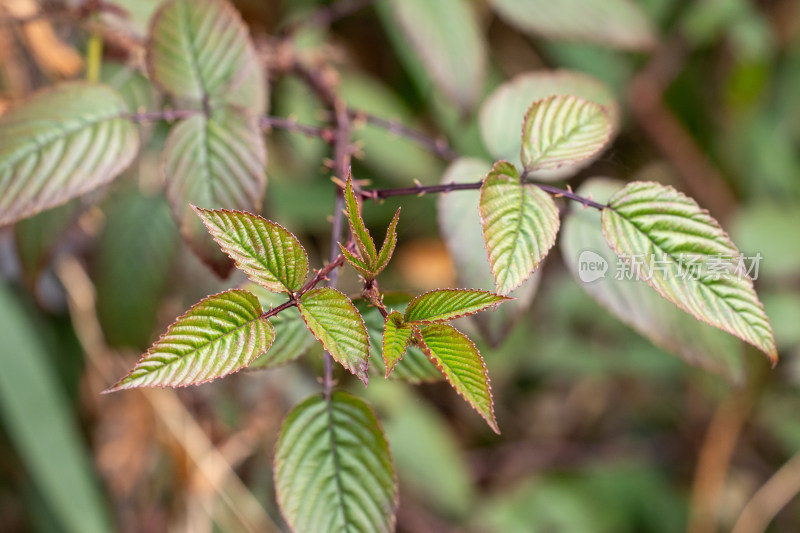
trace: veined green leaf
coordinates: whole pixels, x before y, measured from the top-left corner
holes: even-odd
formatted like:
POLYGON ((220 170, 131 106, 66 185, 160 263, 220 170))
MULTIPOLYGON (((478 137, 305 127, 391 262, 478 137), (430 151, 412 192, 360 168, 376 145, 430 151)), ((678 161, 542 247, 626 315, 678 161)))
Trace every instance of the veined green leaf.
POLYGON ((555 39, 587 41, 623 49, 640 50, 652 48, 656 41, 655 31, 646 15, 636 3, 629 0, 562 0, 555 2, 548 0, 491 0, 490 2, 499 15, 510 24, 535 36, 555 39))
MULTIPOLYGON (((742 382, 745 371, 742 344, 738 339, 689 315, 656 293, 643 280, 629 279, 622 259, 616 257, 603 236, 600 211, 592 209, 571 210, 564 220, 559 240, 564 261, 582 288, 611 313, 661 348, 681 357, 689 363, 722 375, 733 382, 742 382), (590 270, 590 264, 594 264, 594 270, 590 270)), ((583 183, 576 193, 584 197, 590 197, 601 203, 606 203, 612 195, 624 187, 625 182, 601 178, 593 178, 583 183)))
POLYGON ((313 289, 303 294, 298 305, 301 314, 308 328, 335 360, 360 379, 366 386, 368 378, 369 341, 365 324, 360 314, 348 297, 335 289, 326 287, 313 289))
POLYGON ((406 309, 404 319, 407 322, 416 324, 425 323, 446 322, 458 318, 478 313, 509 299, 508 297, 481 290, 469 289, 437 289, 417 296, 411 301, 406 309))
POLYGON ((107 86, 80 82, 62 84, 40 91, 27 101, 0 116, 0 227, 66 202, 112 180, 128 166, 137 154, 139 142, 135 125, 122 117, 128 109, 123 98, 107 86))
POLYGON ((207 97, 222 96, 239 85, 247 74, 247 58, 248 32, 238 13, 226 0, 172 0, 162 6, 152 20, 147 51, 147 59, 151 79, 165 91, 173 95, 200 101, 207 97))
POLYGON ((384 5, 377 6, 386 24, 391 19, 400 27, 410 45, 437 86, 463 109, 470 109, 478 97, 485 77, 487 47, 476 16, 470 3, 463 0, 438 0, 434 2, 423 0, 392 0, 384 5), (464 57, 469 57, 470 61, 465 62, 464 57))
POLYGON ((286 419, 276 447, 274 463, 276 494, 282 513, 291 529, 297 533, 318 533, 356 531, 381 533, 394 531, 397 490, 394 468, 387 441, 372 409, 361 400, 343 392, 335 391, 327 402, 323 395, 312 396, 293 409, 286 419))
POLYGON ((613 129, 607 113, 603 107, 597 104, 576 96, 558 95, 535 101, 530 107, 525 115, 522 130, 522 141, 521 160, 524 168, 528 171, 556 169, 562 166, 577 163, 597 153, 607 145, 613 129))
POLYGON ((370 269, 374 268, 377 258, 377 251, 373 240, 369 232, 365 226, 360 211, 360 203, 354 192, 352 184, 352 177, 348 175, 345 193, 345 198, 347 209, 347 216, 354 239, 363 261, 370 269))
POLYGON ((514 165, 501 161, 496 163, 481 187, 480 210, 484 238, 498 293, 505 294, 518 287, 536 270, 555 242, 560 224, 558 209, 551 196, 535 185, 522 183, 514 165))
POLYGON ((340 249, 346 261, 366 279, 371 279, 374 277, 372 269, 359 257, 350 252, 349 250, 339 243, 340 249))
POLYGON ((127 376, 105 391, 110 392, 126 389, 155 386, 177 387, 203 383, 235 372, 247 366, 257 357, 268 350, 274 339, 274 330, 268 319, 261 317, 262 309, 256 296, 244 290, 229 290, 202 300, 172 324, 167 331, 143 356, 127 376))
POLYGON ((396 244, 397 238, 396 231, 396 227, 399 220, 399 216, 401 208, 399 206, 391 222, 387 229, 386 235, 382 246, 377 258, 375 273, 376 276, 387 266, 393 254, 396 244))
POLYGON ((415 326, 415 335, 422 349, 442 373, 451 385, 487 422, 496 433, 500 433, 494 414, 490 383, 485 364, 479 352, 470 339, 450 325, 441 324, 415 326))
MULTIPOLYGON (((275 368, 289 363, 306 353, 316 340, 307 328, 298 310, 291 306, 269 319, 274 328, 275 334, 275 339, 270 349, 255 360, 248 366, 248 370, 257 370, 275 368)), ((287 301, 286 294, 271 292, 257 284, 251 282, 242 287, 257 296, 263 309, 270 309, 287 301)))
MULTIPOLYGON (((480 190, 464 190, 454 194, 438 195, 438 219, 440 232, 445 241, 456 268, 458 284, 467 287, 495 290, 495 282, 487 255, 481 224, 479 213, 480 190)), ((512 329, 515 323, 529 306, 536 292, 540 276, 536 273, 510 294, 514 299, 499 307, 491 313, 475 315, 471 318, 476 323, 487 341, 494 345, 498 345, 512 329)), ((452 163, 442 177, 441 183, 472 183, 483 180, 491 170, 491 164, 482 160, 470 158, 460 158, 452 163)))
MULTIPOLYGON (((405 354, 396 364, 388 379, 414 384, 427 383, 441 381, 443 376, 423 352, 419 348, 409 344, 406 348, 405 354)), ((364 299, 358 299, 355 303, 364 320, 368 333, 372 356, 370 360, 379 375, 386 376, 387 374, 383 356, 383 340, 385 324, 385 320, 376 307, 369 306, 364 299)), ((401 312, 410 299, 407 295, 388 294, 384 296, 384 303, 391 309, 395 309, 401 312)))
POLYGON ((602 214, 603 231, 609 244, 620 257, 630 264, 633 272, 646 281, 661 295, 698 319, 730 333, 753 345, 765 353, 775 365, 777 361, 777 351, 771 326, 747 272, 743 271, 741 254, 717 222, 693 200, 672 188, 653 182, 633 182, 615 194, 602 214))
POLYGON ((383 351, 383 357, 386 368, 386 376, 388 377, 397 363, 402 359, 413 332, 413 328, 411 325, 404 323, 403 316, 400 312, 394 311, 386 318, 385 322, 382 347, 383 351))
POLYGON ((166 180, 166 192, 182 234, 194 251, 220 275, 227 275, 232 267, 231 261, 219 250, 192 209, 191 205, 206 208, 222 208, 253 212, 259 210, 266 185, 265 167, 266 155, 264 143, 255 117, 240 109, 229 107, 213 110, 210 117, 197 115, 183 121, 173 128, 167 139, 164 152, 166 180))
MULTIPOLYGON (((488 96, 481 107, 479 117, 480 132, 485 146, 494 159, 513 161, 519 156, 521 149, 520 129, 515 126, 521 123, 532 101, 554 95, 572 95, 580 97, 602 106, 606 110, 615 130, 619 125, 619 107, 610 88, 598 79, 579 71, 567 70, 538 70, 518 75, 501 85, 488 96)), ((577 171, 577 166, 568 165, 557 170, 540 171, 532 175, 538 179, 559 179, 577 171)))
POLYGON ((267 112, 269 103, 269 88, 266 69, 263 63, 259 58, 253 43, 248 39, 245 48, 243 61, 244 65, 245 76, 235 89, 225 92, 222 97, 225 104, 242 107, 257 115, 262 115, 267 112))
POLYGON ((233 259, 237 267, 248 275, 251 280, 274 292, 296 292, 302 287, 308 274, 308 258, 305 250, 297 238, 290 232, 281 226, 262 217, 244 212, 219 209, 214 210, 194 208, 221 249, 233 259))

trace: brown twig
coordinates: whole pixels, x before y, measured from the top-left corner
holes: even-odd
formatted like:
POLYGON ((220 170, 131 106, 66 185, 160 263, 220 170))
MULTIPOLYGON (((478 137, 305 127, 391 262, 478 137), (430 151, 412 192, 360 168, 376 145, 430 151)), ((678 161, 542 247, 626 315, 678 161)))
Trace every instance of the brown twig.
MULTIPOLYGON (((453 183, 436 185, 424 186, 420 184, 414 186, 402 188, 374 189, 370 189, 358 191, 361 197, 376 200, 395 196, 414 195, 420 196, 431 193, 444 193, 461 190, 473 190, 480 189, 483 183, 481 180, 477 182, 463 183, 453 183)), ((607 207, 606 205, 596 202, 590 198, 586 198, 576 194, 570 190, 561 189, 551 186, 526 180, 525 182, 532 184, 549 193, 556 197, 563 197, 581 204, 585 207, 590 207, 601 210, 607 207)))
MULTIPOLYGON (((296 60, 292 66, 292 70, 318 95, 323 102, 334 114, 335 137, 334 142, 334 171, 342 182, 350 171, 350 152, 351 124, 345 103, 336 92, 333 86, 333 82, 324 69, 311 69, 296 60)), ((338 244, 341 240, 342 232, 344 225, 344 198, 342 189, 337 186, 330 243, 330 258, 332 263, 339 259, 338 244)), ((323 385, 325 397, 329 399, 332 393, 334 384, 333 378, 332 357, 327 351, 324 356, 324 368, 323 385)), ((331 270, 329 277, 328 287, 335 287, 337 280, 336 270, 331 270)))
MULTIPOLYGON (((329 143, 334 141, 335 135, 335 131, 329 128, 298 123, 294 118, 290 118, 270 116, 260 116, 258 119, 260 127, 265 130, 274 129, 279 129, 302 134, 309 137, 317 137, 329 143)), ((123 117, 134 122, 142 123, 159 121, 163 120, 169 122, 189 118, 196 115, 202 115, 204 111, 198 110, 182 110, 162 109, 164 110, 142 112, 125 114, 123 117)))

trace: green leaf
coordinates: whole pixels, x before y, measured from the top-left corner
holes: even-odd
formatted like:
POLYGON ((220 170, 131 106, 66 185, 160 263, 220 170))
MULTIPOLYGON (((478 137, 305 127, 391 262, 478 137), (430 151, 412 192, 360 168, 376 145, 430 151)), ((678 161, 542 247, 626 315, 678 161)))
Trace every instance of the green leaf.
POLYGON ((367 386, 368 376, 369 341, 365 324, 360 314, 348 297, 333 288, 315 288, 303 294, 298 305, 301 314, 308 328, 335 360, 360 379, 367 386))
POLYGON ((525 115, 522 130, 522 143, 521 158, 523 166, 527 171, 556 169, 565 165, 571 165, 593 156, 607 145, 613 129, 608 114, 602 106, 576 96, 558 95, 535 101, 530 107, 525 115))
POLYGON ((501 161, 496 163, 481 187, 480 210, 484 238, 498 293, 505 294, 518 287, 536 270, 555 242, 560 223, 558 210, 551 196, 533 184, 522 183, 514 166, 507 162, 501 161))
MULTIPOLYGON (((480 132, 485 146, 494 159, 513 161, 519 156, 521 149, 521 140, 518 127, 511 127, 522 123, 524 117, 532 102, 553 95, 575 95, 604 107, 615 130, 619 127, 619 107, 610 88, 599 80, 582 72, 570 70, 538 70, 519 75, 504 83, 494 90, 481 106, 479 117, 480 132)), ((574 173, 579 168, 569 165, 555 171, 542 171, 532 174, 539 179, 560 178, 574 173)))
POLYGON ((147 60, 151 79, 166 92, 173 95, 200 101, 210 97, 223 97, 229 91, 236 89, 248 73, 247 48, 249 42, 247 29, 236 10, 227 1, 215 0, 172 0, 161 7, 152 20, 147 51, 147 60))
POLYGON ((242 107, 257 115, 262 115, 267 112, 269 105, 269 88, 266 69, 263 63, 260 59, 253 43, 248 38, 243 59, 246 76, 234 90, 225 92, 222 98, 225 104, 242 107))
MULTIPOLYGON (((438 195, 438 217, 439 227, 455 266, 458 284, 469 287, 495 290, 495 282, 486 252, 479 213, 480 190, 462 190, 455 194, 438 195)), ((505 337, 525 310, 530 306, 537 289, 540 276, 536 272, 531 278, 509 294, 514 298, 490 313, 476 315, 471 318, 477 324, 487 341, 497 346, 505 337)), ((490 163, 478 159, 460 158, 452 163, 442 177, 441 183, 472 183, 483 180, 492 168, 490 163)))
POLYGON ((394 532, 397 491, 394 469, 387 441, 372 409, 361 400, 343 392, 335 391, 327 402, 323 395, 312 396, 293 409, 284 423, 276 448, 274 463, 276 495, 282 513, 292 531, 299 533, 319 533, 349 531, 394 532))
POLYGON ((636 3, 630 0, 563 0, 556 2, 548 0, 490 0, 490 3, 501 17, 510 25, 538 37, 567 40, 578 40, 607 45, 612 47, 633 50, 644 50, 652 48, 656 42, 656 36, 651 24, 646 15, 636 3))
POLYGON ((57 206, 109 182, 130 165, 138 151, 139 143, 136 126, 122 117, 128 111, 124 100, 108 86, 79 82, 58 85, 38 92, 27 101, 0 116, 0 226, 31 216, 43 210, 57 206))
POLYGON ((421 348, 442 373, 451 385, 487 422, 496 433, 500 433, 494 414, 490 383, 485 364, 475 345, 463 334, 450 325, 442 324, 433 324, 415 327, 415 334, 421 348))
POLYGON ((361 258, 371 271, 374 267, 377 259, 377 251, 373 240, 369 232, 365 226, 360 211, 360 203, 354 192, 352 184, 352 176, 348 176, 345 191, 345 198, 347 209, 347 216, 353 237, 360 253, 361 258))
MULTIPOLYGON (((420 349, 412 345, 408 345, 405 354, 396 364, 392 372, 388 376, 389 380, 401 381, 412 384, 429 383, 443 380, 443 376, 420 349)), ((358 299, 355 303, 364 320, 368 332, 372 354, 371 360, 378 374, 382 376, 387 376, 386 368, 383 358, 383 340, 385 324, 385 320, 376 307, 370 306, 364 299, 358 299)), ((384 296, 384 303, 391 308, 401 312, 410 299, 407 295, 388 294, 384 296)))
MULTIPOLYGON (((307 328, 298 310, 291 306, 269 319, 274 328, 275 334, 275 339, 269 350, 260 356, 248 366, 248 370, 258 370, 275 368, 289 363, 306 353, 316 340, 307 328)), ((242 288, 251 292, 257 296, 264 309, 270 309, 285 302, 287 297, 283 294, 273 293, 254 283, 247 283, 242 288)))
POLYGON ((397 363, 402 359, 412 335, 413 329, 411 325, 404 323, 403 315, 395 310, 385 320, 382 349, 384 362, 386 369, 386 377, 388 377, 397 363))
POLYGON ((146 349, 152 341, 162 297, 170 279, 171 267, 179 249, 180 237, 170 214, 169 206, 160 191, 154 196, 147 196, 141 193, 137 187, 126 187, 102 206, 106 221, 96 247, 96 255, 92 265, 92 273, 97 289, 97 314, 107 342, 113 346, 129 346, 141 350, 146 349))
POLYGON ((230 290, 206 298, 194 306, 185 314, 177 319, 143 356, 127 376, 105 391, 109 392, 140 387, 163 386, 177 387, 203 383, 233 373, 247 366, 260 355, 268 350, 274 339, 274 330, 268 319, 262 317, 262 309, 256 296, 244 290, 230 290))
POLYGON ((509 299, 510 298, 490 292, 472 289, 437 289, 417 296, 410 302, 405 312, 404 321, 415 324, 445 322, 478 313, 509 299))
POLYGON ((390 224, 387 228, 386 235, 382 246, 377 258, 375 273, 376 276, 387 266, 393 254, 397 240, 396 227, 399 220, 399 216, 401 208, 399 206, 390 224))
POLYGON ((260 216, 242 212, 221 209, 211 210, 194 207, 195 210, 215 240, 226 254, 232 258, 239 269, 246 273, 251 280, 274 292, 286 291, 292 293, 297 292, 303 286, 308 273, 308 258, 305 250, 297 238, 290 232, 281 226, 260 216))
POLYGON ((359 257, 353 254, 340 243, 339 244, 340 249, 346 261, 366 279, 373 279, 374 275, 372 269, 359 257))
POLYGON ((753 287, 751 277, 739 269, 741 254, 717 222, 693 200, 672 188, 653 182, 633 182, 615 194, 602 214, 603 231, 609 244, 619 256, 631 265, 633 271, 667 299, 696 318, 730 333, 751 344, 765 353, 774 365, 777 361, 777 352, 771 326, 753 287), (701 267, 699 274, 691 264, 701 267))
POLYGON ((167 183, 166 192, 182 234, 194 251, 220 275, 228 275, 233 263, 222 253, 192 209, 192 205, 204 208, 223 208, 251 212, 259 211, 266 186, 265 166, 266 154, 264 143, 255 117, 241 110, 229 107, 214 110, 209 117, 198 115, 182 121, 169 132, 164 151, 164 167, 167 183))
MULTIPOLYGON (((745 371, 742 344, 732 336, 692 317, 658 295, 644 281, 624 278, 620 273, 627 270, 624 264, 609 247, 602 232, 600 211, 592 209, 570 211, 564 221, 560 238, 561 253, 565 263, 583 289, 612 314, 661 348, 682 358, 687 362, 717 373, 736 383, 743 381, 745 371), (608 268, 601 275, 599 270, 589 271, 590 262, 606 263, 608 268)), ((592 197, 602 204, 625 185, 622 181, 594 178, 585 182, 576 192, 583 197, 592 197)))
POLYGON ((439 0, 432 2, 425 0, 392 0, 376 6, 386 25, 390 20, 398 25, 407 39, 406 43, 411 46, 434 82, 447 97, 455 101, 462 110, 469 110, 480 95, 486 72, 487 46, 476 15, 470 3, 464 0, 439 0))
POLYGON ((73 227, 82 211, 80 199, 74 199, 66 203, 17 222, 13 227, 16 250, 22 269, 25 281, 29 287, 33 289, 43 268, 45 268, 60 245, 65 243, 64 236, 73 227))
MULTIPOLYGON (((56 374, 54 360, 64 352, 49 357, 40 340, 46 335, 42 327, 36 326, 24 312, 20 301, 14 298, 4 283, 0 283, 0 337, 3 343, 0 379, 0 415, 3 425, 4 440, 12 444, 25 470, 25 484, 33 483, 55 518, 54 530, 70 533, 101 533, 113 530, 107 512, 106 503, 93 473, 94 465, 85 446, 79 420, 73 410, 73 399, 66 396, 56 374)), ((20 484, 9 482, 9 489, 20 484)), ((15 529, 11 526, 3 529, 15 529)))

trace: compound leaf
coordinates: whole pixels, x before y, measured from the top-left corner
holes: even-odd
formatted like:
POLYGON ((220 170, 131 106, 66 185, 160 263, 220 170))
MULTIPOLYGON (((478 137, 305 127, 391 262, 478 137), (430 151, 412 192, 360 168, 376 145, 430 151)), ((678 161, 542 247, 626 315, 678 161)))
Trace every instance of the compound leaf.
POLYGON ((417 296, 410 302, 405 312, 404 321, 414 324, 444 322, 478 313, 509 299, 509 298, 492 292, 472 289, 438 289, 417 296))
POLYGON ((523 122, 521 158, 523 166, 527 171, 555 169, 565 165, 575 164, 596 154, 608 143, 613 127, 606 110, 600 105, 576 96, 558 95, 535 101, 527 111, 523 122))
POLYGON ((558 210, 551 196, 535 185, 521 182, 515 167, 507 162, 501 161, 496 163, 481 187, 480 208, 482 227, 490 264, 498 292, 505 295, 527 280, 547 254, 555 242, 560 223, 558 210))
POLYGON ((500 433, 494 414, 490 383, 485 364, 479 352, 470 339, 450 325, 442 324, 421 325, 414 331, 421 348, 442 373, 451 385, 487 422, 496 433, 500 433))
POLYGON ((173 0, 163 5, 153 18, 147 49, 147 59, 151 79, 165 91, 173 95, 198 101, 212 97, 220 97, 238 87, 248 73, 248 32, 238 13, 228 2, 219 0, 173 0))
POLYGON ((268 350, 274 339, 274 330, 268 319, 262 317, 262 309, 256 296, 244 290, 230 290, 206 298, 194 306, 185 314, 177 319, 143 356, 127 376, 105 391, 110 392, 127 389, 156 386, 178 387, 202 383, 233 373, 247 366, 260 355, 268 350))
POLYGON ((366 386, 368 379, 369 341, 365 324, 360 314, 349 298, 342 293, 332 288, 315 288, 303 294, 298 305, 301 314, 308 328, 335 360, 360 379, 366 386))
POLYGON ((692 199, 670 187, 652 182, 632 182, 611 197, 609 205, 602 213, 602 227, 608 243, 620 257, 631 265, 632 271, 654 288, 661 295, 696 318, 730 333, 751 344, 766 354, 774 365, 777 361, 777 351, 771 326, 753 287, 752 279, 743 269, 741 254, 717 222, 692 199))
POLYGON ((382 349, 384 362, 386 367, 386 376, 388 377, 397 363, 402 359, 413 332, 413 328, 411 325, 404 323, 403 316, 400 312, 394 311, 385 320, 382 349))
POLYGON ((127 108, 124 99, 108 86, 79 82, 62 84, 40 91, 27 101, 0 116, 0 227, 64 203, 110 181, 128 167, 138 152, 139 142, 136 126, 124 118, 127 108))
POLYGON ((655 32, 645 13, 636 2, 629 0, 562 0, 555 2, 548 0, 490 0, 490 3, 502 18, 512 25, 532 35, 555 39, 578 40, 601 44, 623 49, 639 50, 652 48, 656 41, 655 32))
POLYGON ((394 531, 397 490, 394 468, 387 441, 372 409, 360 399, 340 391, 335 391, 327 402, 323 395, 312 396, 293 409, 286 419, 276 446, 274 465, 277 502, 290 528, 297 533, 320 533, 350 531, 359 531, 381 533, 394 531))
MULTIPOLYGON (((389 379, 415 384, 435 382, 443 379, 442 375, 423 352, 418 348, 409 343, 402 358, 396 364, 392 372, 388 375, 389 379)), ((371 361, 379 375, 386 376, 387 374, 383 356, 383 340, 385 325, 385 320, 376 307, 370 306, 364 299, 358 299, 355 303, 365 322, 369 337, 372 356, 371 361)), ((411 300, 404 294, 386 294, 383 302, 391 309, 396 307, 399 312, 411 300)))
POLYGON ((173 128, 166 141, 164 153, 164 167, 167 182, 166 193, 183 236, 194 251, 220 275, 227 275, 233 263, 219 250, 192 209, 192 205, 205 208, 224 208, 252 212, 259 210, 266 185, 265 167, 266 153, 264 142, 255 117, 240 109, 226 107, 213 110, 209 117, 199 114, 183 121, 173 128))
POLYGON ((297 238, 290 232, 281 226, 262 217, 244 212, 219 209, 214 210, 195 208, 214 239, 226 254, 232 258, 239 269, 246 273, 251 280, 274 292, 286 291, 292 293, 298 291, 304 284, 308 271, 308 258, 305 250, 297 238))

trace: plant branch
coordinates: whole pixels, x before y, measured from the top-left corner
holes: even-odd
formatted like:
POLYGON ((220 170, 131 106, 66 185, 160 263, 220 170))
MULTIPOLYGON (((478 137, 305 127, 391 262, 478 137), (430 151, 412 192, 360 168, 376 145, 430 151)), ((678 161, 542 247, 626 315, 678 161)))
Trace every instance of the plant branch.
MULTIPOLYGON (((431 193, 444 193, 461 190, 479 190, 483 183, 481 180, 477 182, 463 183, 453 183, 436 185, 424 186, 420 184, 410 187, 401 188, 373 189, 357 191, 363 198, 376 200, 395 196, 414 195, 420 196, 431 193)), ((534 185, 556 197, 563 197, 581 204, 585 207, 590 207, 601 210, 608 206, 597 202, 590 198, 583 197, 576 194, 570 189, 562 189, 548 185, 525 180, 525 183, 529 183, 534 185)))
MULTIPOLYGON (((271 116, 258 116, 258 123, 263 130, 280 129, 302 134, 308 137, 317 137, 329 143, 335 141, 335 131, 329 128, 298 123, 294 118, 290 118, 271 116)), ((196 115, 203 115, 203 110, 180 110, 164 109, 162 110, 124 114, 123 117, 134 122, 141 123, 160 121, 165 121, 169 122, 189 118, 196 115)))
POLYGON ((352 120, 356 122, 364 122, 386 130, 399 137, 406 138, 417 143, 436 155, 446 160, 451 161, 458 158, 459 154, 450 147, 447 141, 443 138, 434 138, 404 125, 398 121, 386 119, 355 109, 348 109, 348 114, 352 120))
MULTIPOLYGON (((335 130, 334 141, 334 171, 343 183, 350 171, 350 155, 351 123, 345 103, 335 90, 333 77, 327 75, 325 68, 311 69, 298 61, 294 61, 292 69, 320 98, 333 113, 335 130)), ((331 264, 338 260, 343 262, 343 258, 337 251, 344 225, 344 198, 342 189, 337 186, 330 243, 330 256, 331 264)), ((325 398, 329 401, 334 387, 332 357, 327 351, 324 356, 324 367, 323 386, 325 398)), ((336 286, 337 278, 337 271, 331 269, 328 286, 332 288, 336 286)))

